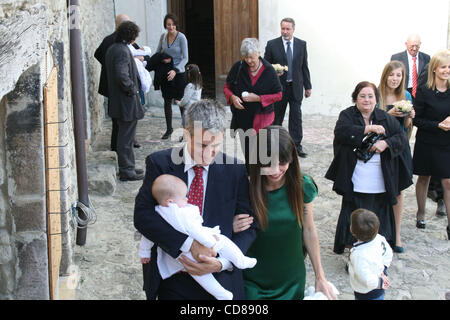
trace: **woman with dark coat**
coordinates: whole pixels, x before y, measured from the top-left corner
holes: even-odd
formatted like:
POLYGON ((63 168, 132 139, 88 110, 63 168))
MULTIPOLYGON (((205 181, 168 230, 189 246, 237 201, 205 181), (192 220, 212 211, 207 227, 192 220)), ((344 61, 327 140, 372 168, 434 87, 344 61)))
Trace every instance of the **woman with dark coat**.
POLYGON ((416 186, 416 196, 418 208, 416 218, 416 228, 425 229, 425 206, 430 176, 440 177, 444 193, 444 200, 446 208, 448 221, 448 225, 446 230, 448 239, 450 240, 450 50, 447 49, 436 53, 432 58, 429 65, 428 78, 427 84, 418 89, 415 101, 416 107, 416 120, 414 124, 418 128, 416 136, 416 141, 414 149, 413 162, 414 174, 418 175, 416 186))
POLYGON ((224 88, 224 93, 228 104, 231 108, 232 113, 231 130, 242 129, 245 134, 239 134, 247 168, 249 163, 249 136, 254 136, 259 130, 272 124, 274 120, 274 103, 282 99, 282 88, 277 73, 271 64, 260 57, 259 41, 254 38, 246 38, 242 41, 241 48, 241 54, 243 59, 235 63, 228 74, 224 88), (249 129, 253 129, 253 132, 248 132, 249 129))
POLYGON ((334 158, 326 174, 327 179, 334 181, 333 190, 343 196, 340 214, 337 226, 333 251, 338 254, 343 253, 346 246, 350 246, 357 241, 350 232, 350 213, 356 209, 361 208, 370 210, 376 213, 380 221, 379 233, 385 237, 392 247, 395 245, 396 234, 393 207, 396 203, 399 192, 399 184, 412 184, 410 177, 403 177, 411 181, 400 181, 398 171, 403 162, 399 161, 399 156, 408 143, 407 137, 397 120, 386 112, 376 108, 378 94, 376 86, 369 82, 361 82, 356 87, 352 95, 355 105, 343 110, 340 114, 334 132, 334 158), (379 140, 368 150, 375 153, 367 162, 358 159, 354 150, 362 145, 364 137, 371 132, 385 135, 385 139, 379 140))

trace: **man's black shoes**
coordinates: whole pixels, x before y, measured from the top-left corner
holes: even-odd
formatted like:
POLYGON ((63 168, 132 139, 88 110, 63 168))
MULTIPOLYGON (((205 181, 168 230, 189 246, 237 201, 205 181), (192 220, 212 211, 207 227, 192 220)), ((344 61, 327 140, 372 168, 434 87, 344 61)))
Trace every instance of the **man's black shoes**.
POLYGON ((131 176, 120 176, 120 181, 134 181, 143 180, 144 178, 144 177, 143 173, 139 174, 136 173, 135 175, 131 176))

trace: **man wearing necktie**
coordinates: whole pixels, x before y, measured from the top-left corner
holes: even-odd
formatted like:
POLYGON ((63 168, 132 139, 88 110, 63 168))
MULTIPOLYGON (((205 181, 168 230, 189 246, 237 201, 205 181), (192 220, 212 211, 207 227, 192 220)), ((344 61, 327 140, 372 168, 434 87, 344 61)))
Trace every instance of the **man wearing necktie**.
POLYGON ((288 126, 289 132, 296 145, 299 157, 306 157, 307 155, 304 151, 302 145, 303 132, 302 123, 302 115, 301 106, 304 92, 305 99, 310 97, 312 88, 309 69, 308 67, 306 42, 293 36, 295 29, 295 21, 291 18, 284 18, 281 22, 281 37, 268 41, 265 50, 264 59, 273 64, 279 64, 285 66, 289 66, 287 72, 279 74, 281 83, 283 87, 283 99, 275 104, 275 116, 274 125, 282 125, 286 110, 287 105, 289 102, 289 121, 288 126))
POLYGON ((188 202, 199 207, 205 226, 210 227, 219 226, 221 233, 229 238, 245 253, 256 237, 257 225, 255 221, 248 230, 233 234, 233 220, 235 215, 240 214, 254 215, 249 198, 249 184, 244 164, 220 152, 224 136, 225 129, 228 125, 224 106, 213 100, 202 100, 190 106, 186 112, 186 121, 184 135, 186 143, 183 147, 178 147, 153 153, 147 157, 145 178, 136 198, 134 214, 134 225, 141 234, 156 244, 152 249, 150 263, 144 271, 144 288, 148 299, 171 300, 207 300, 215 298, 207 292, 184 271, 163 280, 159 274, 157 263, 157 246, 182 263, 190 275, 201 275, 212 273, 223 287, 232 292, 235 299, 244 299, 244 286, 242 272, 225 259, 216 255, 213 249, 205 247, 186 235, 175 230, 155 211, 156 200, 152 196, 151 189, 154 180, 162 174, 171 174, 183 180, 188 186, 188 202), (184 255, 189 251, 197 261, 192 261, 184 255))
POLYGON ((405 51, 392 55, 391 60, 395 60, 400 61, 404 64, 406 73, 405 88, 410 92, 414 100, 419 83, 418 79, 425 66, 429 63, 430 59, 429 55, 419 51, 421 44, 421 38, 417 35, 410 35, 405 43, 406 49, 405 51))
MULTIPOLYGON (((417 35, 410 35, 405 44, 407 49, 403 52, 392 55, 391 60, 397 60, 403 62, 406 70, 405 89, 409 91, 413 97, 413 102, 418 87, 426 84, 428 75, 428 66, 430 61, 430 57, 429 55, 419 51, 421 43, 421 38, 417 35)), ((446 207, 443 198, 443 190, 440 177, 432 176, 429 186, 428 195, 431 199, 437 203, 436 215, 441 216, 445 216, 446 207)))

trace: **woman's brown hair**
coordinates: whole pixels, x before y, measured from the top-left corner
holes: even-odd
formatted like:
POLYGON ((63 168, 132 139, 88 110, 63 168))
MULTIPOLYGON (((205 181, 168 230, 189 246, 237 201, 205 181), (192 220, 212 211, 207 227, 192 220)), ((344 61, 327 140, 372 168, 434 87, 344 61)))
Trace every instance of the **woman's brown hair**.
POLYGON ((386 111, 386 107, 387 105, 385 99, 387 95, 387 81, 389 77, 393 70, 400 68, 402 73, 402 78, 401 82, 398 87, 393 91, 398 101, 406 99, 405 92, 405 68, 403 63, 399 61, 394 60, 386 64, 382 73, 379 85, 379 105, 380 109, 386 111))
POLYGON ((289 163, 289 167, 285 174, 285 183, 289 204, 301 227, 303 223, 303 201, 302 176, 296 150, 295 144, 288 132, 283 126, 269 126, 259 131, 256 137, 256 141, 252 144, 250 161, 256 156, 256 163, 250 162, 249 168, 250 176, 250 196, 251 202, 260 226, 262 230, 266 229, 268 224, 268 213, 267 209, 268 193, 266 188, 267 180, 266 176, 262 174, 263 168, 269 165, 278 165, 278 162, 282 164, 289 163), (270 158, 270 162, 266 163, 264 157, 270 158))
POLYGON ((361 90, 367 87, 371 87, 373 89, 376 99, 377 104, 379 100, 379 95, 377 87, 372 83, 368 81, 363 81, 359 83, 358 83, 354 90, 352 94, 352 100, 355 104, 356 103, 358 96, 361 90))

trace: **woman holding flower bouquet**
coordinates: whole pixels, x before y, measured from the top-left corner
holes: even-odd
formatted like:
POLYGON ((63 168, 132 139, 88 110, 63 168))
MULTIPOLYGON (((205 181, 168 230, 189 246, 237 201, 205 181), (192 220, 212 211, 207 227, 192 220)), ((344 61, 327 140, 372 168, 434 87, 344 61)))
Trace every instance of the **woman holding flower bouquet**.
POLYGON ((441 177, 448 220, 447 233, 448 238, 450 241, 450 122, 450 50, 443 50, 434 55, 430 62, 428 72, 428 80, 425 86, 419 87, 417 93, 415 101, 416 109, 416 113, 415 124, 418 128, 414 150, 413 161, 414 174, 419 175, 416 186, 416 197, 418 206, 416 228, 425 228, 425 205, 428 187, 431 175, 441 177))
MULTIPOLYGON (((399 122, 402 128, 410 138, 413 126, 412 120, 415 116, 415 112, 412 106, 412 98, 409 92, 404 89, 405 77, 405 69, 402 62, 393 60, 386 65, 382 73, 379 86, 379 100, 378 107, 396 118, 399 122)), ((400 192, 412 185, 412 162, 411 151, 408 143, 405 147, 404 151, 400 154, 400 161, 404 162, 399 171, 399 194, 397 197, 397 203, 393 206, 396 228, 396 237, 395 244, 393 251, 399 253, 404 252, 401 239, 401 221, 403 206, 403 194, 400 192)))

